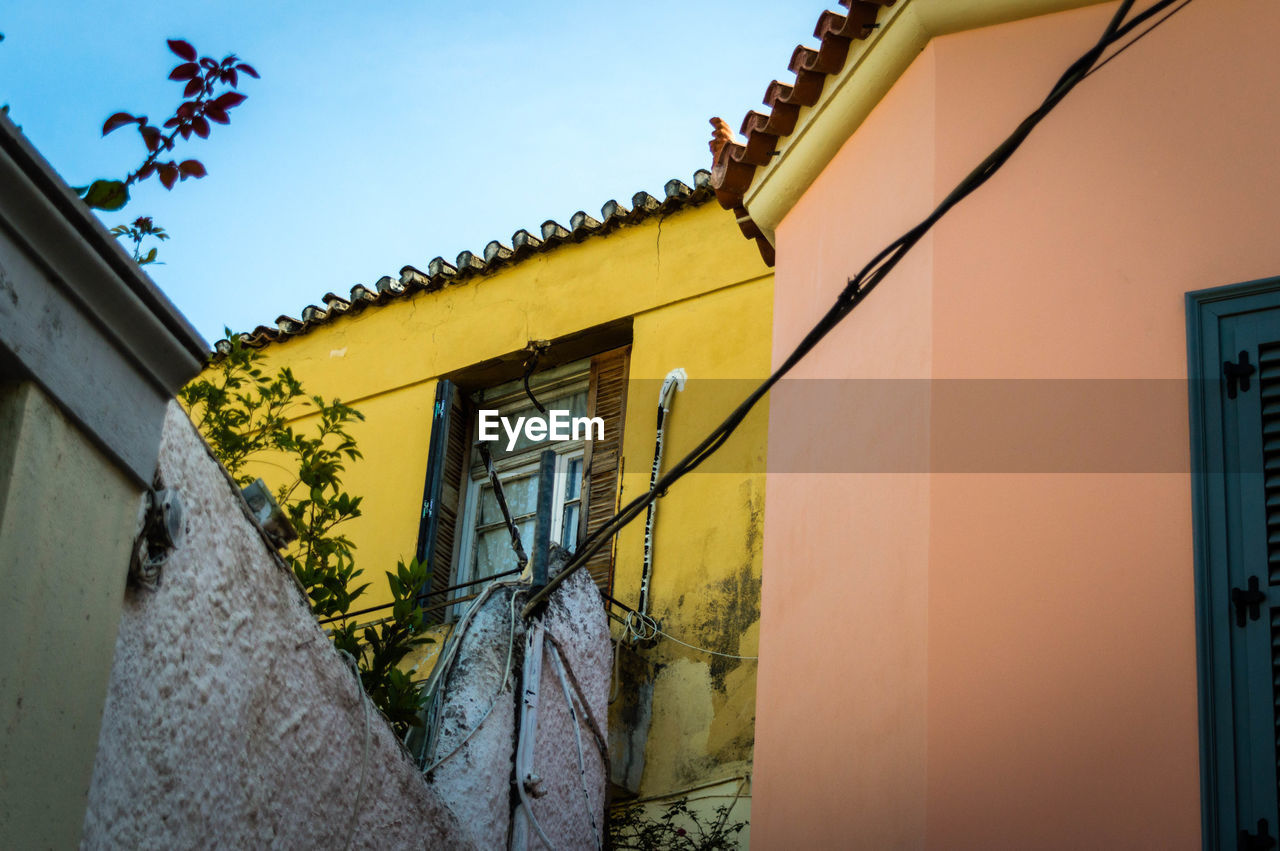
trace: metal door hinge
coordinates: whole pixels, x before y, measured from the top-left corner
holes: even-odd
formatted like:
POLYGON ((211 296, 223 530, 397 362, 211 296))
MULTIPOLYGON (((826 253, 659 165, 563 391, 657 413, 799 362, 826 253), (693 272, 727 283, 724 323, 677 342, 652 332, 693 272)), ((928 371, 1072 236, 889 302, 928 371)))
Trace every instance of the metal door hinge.
POLYGON ((1256 373, 1256 366, 1252 364, 1247 351, 1240 351, 1238 358, 1238 362, 1224 361, 1223 366, 1223 372, 1227 387, 1227 397, 1234 400, 1237 396, 1237 391, 1246 392, 1250 390, 1251 384, 1250 377, 1256 373))
POLYGON ((1231 592, 1231 601, 1236 610, 1236 622, 1238 627, 1246 627, 1246 620, 1257 620, 1261 616, 1260 607, 1261 603, 1267 601, 1266 593, 1259 589, 1259 579, 1255 576, 1250 576, 1247 589, 1233 588, 1231 592))
POLYGON ((1239 831, 1238 847, 1239 851, 1267 851, 1276 847, 1276 838, 1269 836, 1268 820, 1260 819, 1257 824, 1257 834, 1244 830, 1239 831))

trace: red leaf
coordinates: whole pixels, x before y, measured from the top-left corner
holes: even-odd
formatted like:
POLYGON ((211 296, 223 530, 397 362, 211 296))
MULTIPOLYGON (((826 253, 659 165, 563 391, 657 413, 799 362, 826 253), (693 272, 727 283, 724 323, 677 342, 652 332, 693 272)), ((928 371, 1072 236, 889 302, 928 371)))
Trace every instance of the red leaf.
POLYGON ((109 117, 103 125, 102 134, 104 136, 121 127, 131 123, 136 123, 140 120, 128 113, 120 112, 109 117))
POLYGON ((256 79, 260 79, 260 76, 253 67, 245 63, 241 63, 235 66, 240 71, 256 79))
POLYGON ((229 117, 225 111, 212 104, 208 104, 205 109, 205 116, 210 120, 222 124, 229 124, 229 117))
POLYGON ((159 149, 162 139, 162 133, 156 128, 148 126, 144 126, 139 128, 143 139, 149 151, 153 152, 159 149))
POLYGON ((164 122, 163 126, 167 128, 171 128, 176 127, 181 123, 180 119, 176 118, 171 118, 164 122))
POLYGON ((192 159, 184 161, 180 164, 179 169, 184 180, 186 177, 201 178, 207 176, 207 171, 201 162, 192 159))
POLYGON ((176 66, 169 75, 169 79, 177 81, 182 80, 189 80, 198 76, 200 72, 199 66, 193 62, 189 62, 176 66))
POLYGON ((225 72, 223 76, 223 81, 228 83, 234 88, 238 86, 238 76, 237 72, 234 68, 225 72))
POLYGON ((137 178, 139 181, 146 180, 155 173, 157 167, 153 164, 148 164, 138 171, 137 178))
POLYGON ((192 96, 200 92, 203 87, 203 80, 196 78, 189 81, 184 89, 183 96, 188 97, 192 96))
POLYGON ((169 39, 167 43, 171 51, 180 57, 190 62, 195 62, 197 54, 195 48, 186 41, 177 39, 169 39))
POLYGON ((184 140, 188 140, 190 137, 193 128, 189 125, 184 125, 178 130, 184 140))
POLYGON ((158 166, 160 180, 166 189, 171 189, 177 181, 179 176, 179 170, 175 163, 171 162, 158 166))
POLYGON ((208 121, 202 116, 198 116, 193 121, 192 126, 195 133, 201 138, 208 138, 210 131, 210 126, 208 121))
POLYGON ((176 111, 176 116, 181 119, 188 119, 195 114, 195 102, 191 101, 181 103, 176 111))
POLYGON ((212 101, 213 105, 225 111, 239 105, 248 99, 246 96, 237 92, 226 92, 212 101))
POLYGON ((208 57, 204 57, 200 59, 200 65, 209 70, 213 70, 218 67, 215 61, 208 57))

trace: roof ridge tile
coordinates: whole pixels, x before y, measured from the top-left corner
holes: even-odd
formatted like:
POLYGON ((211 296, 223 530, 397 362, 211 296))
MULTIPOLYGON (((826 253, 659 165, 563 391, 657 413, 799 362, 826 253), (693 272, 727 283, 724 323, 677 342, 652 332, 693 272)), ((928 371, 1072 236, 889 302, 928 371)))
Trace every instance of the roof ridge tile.
POLYGON ((712 171, 699 169, 693 173, 693 187, 676 178, 664 184, 664 201, 642 190, 633 196, 631 210, 612 199, 602 204, 600 220, 580 210, 571 216, 569 229, 551 218, 542 223, 538 234, 522 228, 512 234, 509 247, 498 240, 490 240, 481 255, 466 250, 458 254, 455 266, 439 256, 429 260, 425 272, 410 264, 401 268, 398 280, 382 275, 372 287, 358 284, 351 287, 349 299, 330 292, 321 297, 328 309, 312 304, 303 307, 300 320, 283 314, 275 320, 276 328, 259 325, 251 332, 238 335, 246 344, 258 347, 302 334, 343 314, 357 312, 419 291, 432 292, 452 283, 480 275, 533 254, 554 249, 559 245, 609 233, 621 226, 640 222, 652 215, 702 204, 718 193, 712 171))
MULTIPOLYGON (((827 9, 820 13, 813 33, 818 42, 817 48, 799 44, 793 51, 787 68, 796 75, 791 85, 774 79, 766 88, 763 100, 769 112, 751 110, 744 116, 740 132, 746 141, 731 140, 722 143, 723 136, 716 135, 713 140, 713 166, 709 177, 720 206, 737 212, 739 225, 745 236, 756 240, 767 263, 773 264, 773 249, 751 220, 742 203, 758 168, 768 165, 777 150, 780 138, 794 133, 801 106, 814 106, 821 96, 827 77, 840 72, 845 65, 853 41, 867 39, 875 30, 880 9, 893 5, 896 0, 838 0, 848 11, 847 15, 827 9)), ((720 119, 713 119, 717 134, 727 133, 720 119)))

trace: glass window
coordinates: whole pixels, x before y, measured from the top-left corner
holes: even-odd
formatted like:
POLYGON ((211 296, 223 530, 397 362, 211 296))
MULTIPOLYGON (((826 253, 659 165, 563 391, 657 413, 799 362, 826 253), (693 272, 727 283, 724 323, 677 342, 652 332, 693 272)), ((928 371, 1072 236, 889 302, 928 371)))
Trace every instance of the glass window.
MULTIPOLYGON (((499 440, 487 442, 510 513, 519 533, 524 551, 531 559, 536 525, 539 456, 548 447, 557 453, 551 519, 551 540, 571 550, 576 547, 581 508, 584 442, 580 433, 578 441, 531 441, 522 433, 509 451, 507 432, 499 428, 499 440)), ((474 452, 466 494, 462 546, 458 554, 459 582, 468 582, 511 571, 518 565, 509 531, 494 494, 492 484, 478 452, 474 452)), ((571 418, 588 416, 588 362, 584 361, 535 377, 532 390, 546 409, 568 411, 571 418)), ((476 409, 496 410, 513 425, 519 417, 542 417, 527 396, 520 381, 477 393, 476 409)), ((459 597, 476 592, 475 586, 459 591, 459 597)))

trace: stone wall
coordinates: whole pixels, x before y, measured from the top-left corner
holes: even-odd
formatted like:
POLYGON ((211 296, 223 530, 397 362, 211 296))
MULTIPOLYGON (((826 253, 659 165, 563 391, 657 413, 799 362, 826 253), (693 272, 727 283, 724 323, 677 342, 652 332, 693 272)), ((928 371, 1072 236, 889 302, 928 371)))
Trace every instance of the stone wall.
POLYGON ((179 490, 185 509, 186 538, 165 564, 157 591, 126 591, 84 828, 84 848, 237 847, 241 848, 474 847, 469 831, 426 785, 377 711, 365 700, 350 666, 334 649, 310 613, 299 586, 247 516, 238 492, 175 402, 166 419, 158 466, 165 486, 179 490))
MULTIPOLYGON (((168 411, 158 463, 162 485, 179 491, 185 512, 185 537, 163 565, 157 590, 126 590, 81 845, 87 848, 264 847, 281 848, 419 847, 504 848, 510 843, 515 801, 512 782, 526 670, 526 623, 518 616, 529 589, 516 583, 498 584, 454 632, 459 644, 440 689, 438 734, 431 762, 444 758, 426 779, 361 691, 350 663, 336 652, 311 614, 301 588, 250 518, 236 488, 175 402, 168 411)), ((599 594, 584 571, 563 584, 540 617, 545 631, 533 766, 539 780, 529 786, 533 817, 558 848, 594 848, 602 841, 608 763, 604 745, 610 670, 609 632, 599 594)), ((536 832, 517 833, 516 847, 542 847, 536 832)))
MULTIPOLYGON (((519 616, 528 595, 528 586, 512 583, 497 587, 456 634, 462 637, 457 659, 444 680, 437 741, 430 762, 440 766, 429 773, 431 787, 465 822, 475 825, 477 842, 487 848, 545 848, 533 826, 513 832, 511 817, 492 818, 492 813, 513 813, 512 780, 523 706, 531 700, 532 661, 528 654, 529 626, 519 616)), ((560 848, 595 848, 602 841, 608 766, 605 744, 611 659, 607 619, 597 589, 585 571, 580 571, 559 587, 540 616, 544 637, 539 665, 532 770, 538 780, 526 786, 531 811, 542 831, 560 848)), ((552 576, 564 559, 562 551, 552 557, 552 576)))

